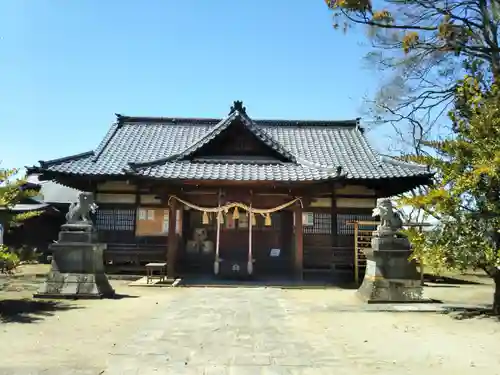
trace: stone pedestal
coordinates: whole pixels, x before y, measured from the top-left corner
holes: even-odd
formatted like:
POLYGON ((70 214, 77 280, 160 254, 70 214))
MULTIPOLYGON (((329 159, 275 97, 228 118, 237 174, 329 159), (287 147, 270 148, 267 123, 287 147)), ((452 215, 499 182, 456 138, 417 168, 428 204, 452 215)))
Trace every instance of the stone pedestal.
POLYGON ((95 298, 112 297, 115 293, 105 273, 103 261, 103 252, 107 245, 97 242, 96 233, 93 229, 91 224, 85 223, 81 224, 67 224, 62 226, 58 242, 49 246, 53 254, 51 268, 46 280, 34 296, 36 298, 49 298, 53 299, 64 298, 95 298))
POLYGON ((376 231, 371 243, 371 249, 366 249, 367 265, 365 275, 362 284, 358 290, 358 295, 364 300, 369 303, 386 302, 428 302, 423 296, 423 291, 420 278, 415 261, 408 261, 411 254, 409 241, 405 238, 398 238, 385 233, 381 236, 376 231))

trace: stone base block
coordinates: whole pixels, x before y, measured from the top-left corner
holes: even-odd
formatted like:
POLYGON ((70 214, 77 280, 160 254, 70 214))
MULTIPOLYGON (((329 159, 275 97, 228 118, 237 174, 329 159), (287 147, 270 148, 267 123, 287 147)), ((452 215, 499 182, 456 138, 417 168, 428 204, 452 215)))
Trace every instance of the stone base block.
POLYGON ((419 280, 397 279, 374 278, 366 275, 360 287, 357 292, 358 296, 364 301, 370 303, 391 303, 426 302, 432 302, 428 299, 424 298, 423 289, 419 280))
POLYGON ((39 289, 33 298, 68 299, 108 298, 115 296, 115 292, 105 274, 87 274, 65 273, 51 271, 48 275, 46 280, 39 289))

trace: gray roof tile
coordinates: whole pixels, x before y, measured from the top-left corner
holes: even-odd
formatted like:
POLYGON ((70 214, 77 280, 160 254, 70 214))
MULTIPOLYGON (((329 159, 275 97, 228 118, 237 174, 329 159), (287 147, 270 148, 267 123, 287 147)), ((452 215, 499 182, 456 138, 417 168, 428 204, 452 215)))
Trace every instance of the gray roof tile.
POLYGON ((127 117, 118 115, 118 121, 114 124, 95 151, 52 161, 41 162, 41 170, 70 174, 91 175, 123 175, 132 174, 161 179, 213 179, 257 181, 265 180, 294 181, 323 180, 337 177, 337 168, 342 166, 342 173, 348 179, 377 179, 422 176, 431 176, 426 167, 397 161, 377 154, 370 146, 356 121, 335 122, 317 121, 250 120, 247 116, 236 111, 224 119, 187 119, 127 117), (220 161, 202 162, 182 160, 214 138, 237 117, 264 142, 286 157, 289 163, 248 163, 240 161, 220 161))

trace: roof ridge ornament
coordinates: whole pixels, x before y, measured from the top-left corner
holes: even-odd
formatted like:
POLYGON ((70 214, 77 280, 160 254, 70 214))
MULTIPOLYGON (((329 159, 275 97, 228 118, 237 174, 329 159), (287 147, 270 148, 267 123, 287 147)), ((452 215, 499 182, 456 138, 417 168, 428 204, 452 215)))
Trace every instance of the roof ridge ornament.
POLYGON ((233 113, 234 112, 238 111, 241 113, 246 115, 246 107, 243 106, 243 102, 238 100, 233 102, 233 106, 231 106, 230 110, 229 115, 233 113))

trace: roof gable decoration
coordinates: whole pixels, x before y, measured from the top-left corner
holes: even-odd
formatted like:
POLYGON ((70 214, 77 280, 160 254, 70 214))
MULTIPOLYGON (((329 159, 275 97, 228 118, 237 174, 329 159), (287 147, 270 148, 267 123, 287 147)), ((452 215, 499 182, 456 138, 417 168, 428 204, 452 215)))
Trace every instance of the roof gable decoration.
POLYGON ((183 152, 177 156, 176 160, 185 160, 220 136, 224 131, 238 122, 238 121, 258 139, 263 142, 265 146, 270 148, 284 158, 287 162, 297 163, 296 157, 286 150, 283 146, 262 130, 258 128, 246 113, 246 109, 243 105, 242 101, 235 101, 232 106, 229 115, 224 119, 210 132, 190 146, 183 152))
POLYGON ((128 163, 128 166, 134 171, 141 168, 148 167, 167 162, 171 162, 184 161, 189 158, 219 137, 226 130, 230 127, 239 122, 259 140, 267 147, 280 155, 289 163, 298 164, 297 157, 291 153, 264 131, 259 128, 246 114, 246 109, 243 105, 242 101, 235 101, 227 117, 223 119, 210 131, 201 138, 196 141, 180 153, 167 158, 144 163, 128 163))
POLYGON ((242 114, 246 115, 246 107, 243 106, 243 102, 241 101, 234 101, 232 106, 231 107, 229 114, 230 115, 235 112, 239 112, 242 114))

